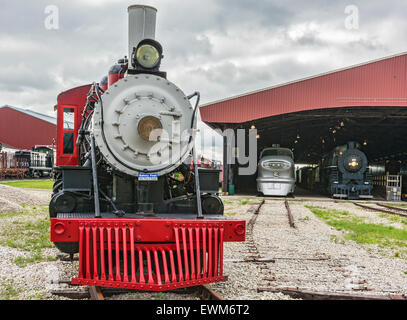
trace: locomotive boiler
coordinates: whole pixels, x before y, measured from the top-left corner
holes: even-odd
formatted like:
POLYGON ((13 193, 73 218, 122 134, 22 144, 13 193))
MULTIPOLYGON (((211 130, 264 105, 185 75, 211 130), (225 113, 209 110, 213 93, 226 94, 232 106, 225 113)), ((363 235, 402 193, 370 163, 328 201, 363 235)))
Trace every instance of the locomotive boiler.
POLYGON ((181 89, 167 79, 167 74, 160 69, 164 49, 155 38, 156 9, 148 6, 133 5, 129 7, 129 54, 110 69, 108 76, 100 82, 71 89, 58 95, 57 162, 53 195, 50 203, 51 239, 60 250, 71 255, 79 252, 79 265, 78 276, 72 279, 72 283, 160 291, 226 280, 223 271, 223 242, 228 241, 245 241, 245 221, 226 219, 223 215, 223 204, 218 196, 219 170, 201 169, 196 165, 196 154, 194 145, 199 99, 199 92, 186 96, 181 89))

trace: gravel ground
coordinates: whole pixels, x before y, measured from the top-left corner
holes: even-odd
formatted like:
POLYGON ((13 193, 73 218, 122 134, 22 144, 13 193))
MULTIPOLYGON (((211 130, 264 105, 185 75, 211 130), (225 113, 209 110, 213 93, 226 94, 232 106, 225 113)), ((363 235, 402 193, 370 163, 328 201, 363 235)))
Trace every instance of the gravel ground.
POLYGON ((29 189, 22 189, 0 184, 0 212, 17 211, 22 211, 23 209, 22 205, 48 205, 49 201, 50 201, 51 191, 47 190, 29 189))
MULTIPOLYGON (((380 217, 376 213, 360 210, 351 203, 336 203, 332 201, 291 201, 290 206, 297 229, 289 228, 287 213, 283 201, 267 200, 265 204, 261 209, 254 228, 254 238, 261 256, 274 258, 276 262, 256 265, 245 262, 232 262, 228 260, 238 257, 244 258, 250 255, 244 243, 225 243, 225 273, 229 275, 229 282, 210 285, 229 299, 290 299, 285 295, 263 292, 258 294, 257 287, 297 287, 303 289, 319 291, 344 292, 363 294, 407 294, 407 261, 403 259, 386 257, 386 250, 375 245, 362 245, 352 241, 333 242, 331 236, 342 239, 342 233, 332 228, 318 218, 303 205, 319 206, 330 209, 343 210, 368 218, 369 222, 395 225, 388 220, 380 217), (263 280, 267 278, 273 281, 263 280)), ((250 215, 246 211, 248 206, 237 205, 239 200, 226 206, 228 211, 237 211, 236 218, 250 219, 250 215)))
MULTIPOLYGON (((374 245, 362 245, 349 240, 344 240, 342 233, 332 228, 318 218, 303 205, 308 205, 338 210, 344 210, 364 218, 369 222, 386 224, 401 228, 401 224, 382 217, 376 213, 367 211, 345 202, 336 203, 325 199, 308 199, 303 201, 291 200, 290 205, 297 229, 290 228, 283 199, 268 198, 262 207, 253 230, 253 238, 261 257, 274 258, 275 262, 256 263, 240 261, 254 254, 249 251, 247 242, 225 243, 224 250, 224 272, 229 277, 227 282, 208 285, 216 290, 227 299, 240 299, 244 300, 259 299, 274 300, 293 299, 281 293, 257 292, 257 287, 297 287, 310 290, 364 294, 407 294, 407 260, 392 257, 392 252, 374 245), (332 242, 332 236, 342 241, 332 242)), ((57 260, 30 264, 23 268, 16 265, 13 260, 18 257, 27 257, 30 253, 14 248, 0 245, 0 294, 4 295, 7 286, 11 286, 14 291, 12 299, 68 299, 51 294, 51 290, 59 290, 69 287, 60 280, 68 280, 76 275, 78 261, 73 262, 57 260)), ((0 216, 3 212, 24 210, 22 205, 46 205, 49 201, 51 191, 21 189, 0 185, 0 216)), ((241 196, 223 197, 225 201, 225 211, 231 218, 250 220, 252 216, 250 209, 254 208, 263 198, 241 196)), ((191 294, 183 293, 162 293, 137 292, 114 295, 105 299, 120 300, 148 300, 152 299, 175 300, 199 299, 191 294)), ((44 257, 56 257, 59 253, 56 248, 43 250, 44 257)), ((84 287, 75 287, 79 291, 83 291, 84 287)))

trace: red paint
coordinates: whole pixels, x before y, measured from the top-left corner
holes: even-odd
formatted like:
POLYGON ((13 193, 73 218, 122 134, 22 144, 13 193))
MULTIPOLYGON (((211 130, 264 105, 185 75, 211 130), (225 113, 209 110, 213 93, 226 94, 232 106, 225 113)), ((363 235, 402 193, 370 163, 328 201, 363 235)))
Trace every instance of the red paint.
POLYGON ((227 280, 223 273, 223 241, 244 241, 244 234, 240 235, 235 232, 236 226, 241 225, 245 228, 245 220, 227 220, 155 219, 65 219, 51 218, 51 241, 79 241, 79 266, 78 277, 72 279, 72 283, 76 284, 126 288, 155 291, 162 291, 227 280), (120 255, 124 258, 123 267, 123 277, 121 273, 120 255), (104 255, 106 249, 109 256, 107 269, 104 255), (147 261, 147 271, 144 275, 143 262, 147 261), (65 232, 60 233, 61 225, 65 227, 65 232), (129 269, 127 257, 131 259, 129 269), (162 257, 162 268, 158 258, 162 257), (201 258, 204 264, 201 270, 201 258), (114 253, 117 259, 111 258, 114 253), (177 259, 173 258, 176 251, 177 259))
POLYGON ((82 117, 82 114, 91 85, 86 85, 77 87, 61 93, 57 99, 57 131, 56 162, 56 166, 77 166, 79 163, 79 158, 78 149, 76 145, 76 140, 82 117), (75 121, 74 130, 63 130, 63 108, 75 108, 75 121), (64 132, 74 132, 74 153, 71 155, 64 154, 62 146, 64 132))
POLYGON ((117 73, 111 73, 110 75, 109 73, 108 80, 108 87, 112 86, 112 85, 120 79, 124 77, 124 75, 122 72, 121 74, 117 73))
POLYGON ((210 123, 241 123, 257 119, 288 113, 328 108, 371 106, 387 106, 391 107, 398 106, 407 106, 407 54, 401 55, 334 72, 316 77, 274 87, 238 97, 228 99, 200 107, 202 121, 210 123))
POLYGON ((6 106, 0 109, 0 141, 3 145, 18 149, 24 149, 31 150, 36 145, 52 145, 53 141, 56 137, 56 125, 24 113, 13 109, 6 106))
MULTIPOLYGON (((202 220, 180 219, 106 219, 98 219, 94 218, 90 219, 76 218, 67 219, 55 218, 51 218, 51 242, 76 242, 80 241, 80 232, 79 230, 82 225, 103 226, 114 228, 115 227, 135 226, 134 237, 136 242, 177 242, 176 237, 179 236, 180 242, 186 242, 186 238, 181 241, 183 237, 181 233, 178 235, 173 233, 172 228, 178 228, 185 227, 190 228, 204 226, 202 227, 210 229, 209 234, 212 234, 212 228, 217 228, 223 225, 224 231, 223 236, 226 241, 245 241, 245 222, 242 220, 202 220), (60 225, 64 225, 64 233, 60 233, 56 232, 55 227, 58 231, 60 225)), ((112 241, 108 239, 109 244, 112 241)))

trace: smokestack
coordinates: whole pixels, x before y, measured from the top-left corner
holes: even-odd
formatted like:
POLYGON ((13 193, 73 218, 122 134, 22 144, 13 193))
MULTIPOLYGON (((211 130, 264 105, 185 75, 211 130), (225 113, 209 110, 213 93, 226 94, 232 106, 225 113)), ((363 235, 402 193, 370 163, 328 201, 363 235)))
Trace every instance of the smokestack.
POLYGON ((133 52, 133 48, 137 46, 140 41, 147 38, 150 39, 155 39, 156 17, 157 9, 153 7, 149 6, 141 5, 133 5, 128 7, 129 21, 129 53, 128 57, 130 62, 133 52))

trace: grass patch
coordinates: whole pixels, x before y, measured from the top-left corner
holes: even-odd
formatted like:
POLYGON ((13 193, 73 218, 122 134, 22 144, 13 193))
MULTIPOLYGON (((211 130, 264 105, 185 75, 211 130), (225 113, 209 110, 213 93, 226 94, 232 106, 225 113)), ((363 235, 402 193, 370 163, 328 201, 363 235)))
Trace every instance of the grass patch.
POLYGON ((407 218, 405 217, 400 216, 396 215, 393 215, 385 213, 380 213, 379 216, 383 218, 385 218, 392 222, 399 223, 404 224, 402 225, 407 225, 407 218))
POLYGON ((407 204, 398 204, 386 203, 387 206, 391 206, 397 208, 401 208, 405 209, 407 208, 407 204))
POLYGON ((34 264, 39 262, 50 261, 55 261, 58 259, 55 257, 43 257, 41 253, 39 252, 35 252, 29 257, 18 257, 13 260, 13 264, 14 263, 21 268, 23 268, 31 264, 34 264))
POLYGON ((244 205, 248 204, 249 200, 248 199, 244 199, 239 201, 239 205, 244 205))
POLYGON ((31 295, 27 298, 30 300, 43 300, 45 299, 45 295, 41 293, 38 293, 31 295))
MULTIPOLYGON (((316 207, 306 206, 309 209, 319 218, 337 230, 342 231, 345 239, 353 240, 358 243, 367 244, 376 244, 382 247, 389 247, 393 249, 400 248, 407 248, 407 230, 396 228, 392 226, 387 226, 382 224, 366 223, 363 218, 355 216, 346 211, 330 210, 316 207)), ((399 254, 396 256, 400 256, 400 252, 399 254)))
POLYGON ((335 243, 343 244, 345 243, 344 239, 341 239, 343 238, 336 236, 338 235, 330 235, 330 240, 335 243))
POLYGON ((224 215, 227 216, 232 216, 236 215, 236 212, 224 212, 224 215))
POLYGON ((163 300, 163 295, 161 292, 157 294, 154 298, 154 300, 163 300))
POLYGON ((245 198, 247 199, 243 199, 238 202, 240 205, 253 204, 258 204, 260 203, 262 199, 255 199, 251 198, 249 199, 245 198))
POLYGON ((49 238, 50 228, 50 223, 46 206, 42 206, 36 207, 34 206, 25 208, 22 212, 11 212, 0 216, 0 245, 16 248, 31 254, 27 257, 18 257, 12 261, 21 268, 31 264, 44 261, 54 261, 54 257, 44 257, 42 253, 43 249, 55 247, 49 238))
POLYGON ((12 279, 2 279, 0 283, 0 300, 13 300, 17 299, 19 294, 22 291, 19 289, 14 287, 14 284, 12 279))
POLYGON ((49 179, 45 180, 26 180, 7 182, 3 182, 0 184, 11 186, 13 187, 24 188, 43 189, 52 190, 53 188, 54 181, 49 179))

